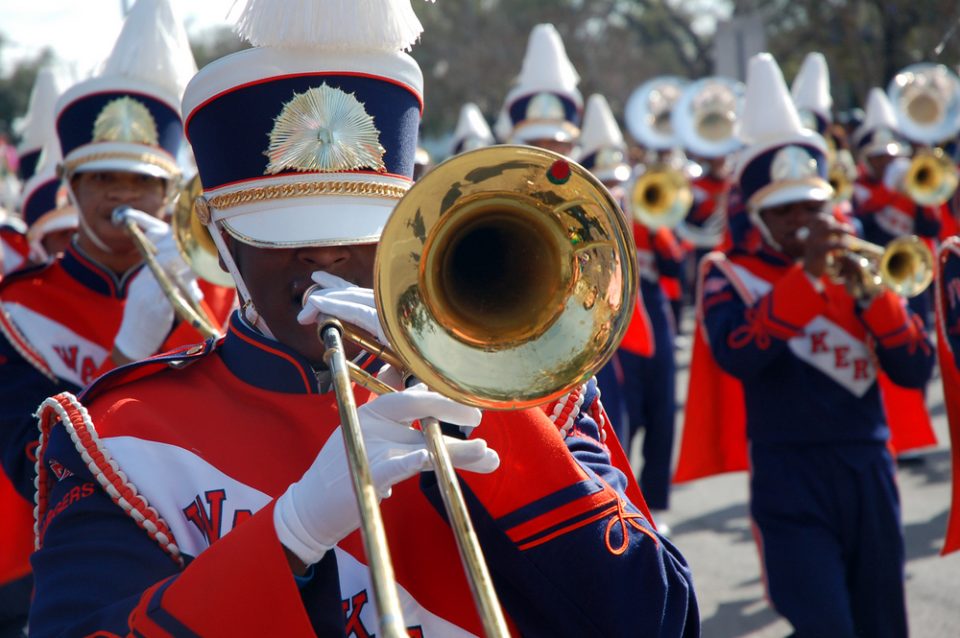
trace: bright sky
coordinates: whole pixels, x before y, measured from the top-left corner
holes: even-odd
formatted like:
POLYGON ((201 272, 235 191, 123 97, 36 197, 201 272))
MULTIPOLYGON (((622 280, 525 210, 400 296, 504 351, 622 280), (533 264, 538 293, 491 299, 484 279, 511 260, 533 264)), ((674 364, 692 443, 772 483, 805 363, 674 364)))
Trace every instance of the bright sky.
MULTIPOLYGON (((132 0, 63 0, 0 0, 0 33, 4 35, 5 45, 0 51, 0 73, 6 73, 16 60, 35 56, 45 47, 50 47, 78 79, 95 67, 108 55, 119 32, 124 4, 132 5, 132 0)), ((184 20, 188 33, 192 35, 209 27, 228 24, 225 18, 236 0, 172 0, 173 5, 184 20)))

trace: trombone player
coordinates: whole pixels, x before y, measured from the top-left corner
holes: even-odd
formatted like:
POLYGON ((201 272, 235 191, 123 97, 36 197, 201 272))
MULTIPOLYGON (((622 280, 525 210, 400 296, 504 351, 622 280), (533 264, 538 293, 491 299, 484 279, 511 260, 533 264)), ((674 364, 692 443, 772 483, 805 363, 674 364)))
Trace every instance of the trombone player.
MULTIPOLYGON (((46 402, 40 416, 46 442, 40 451, 40 548, 34 558, 38 586, 30 626, 35 636, 101 631, 150 635, 382 635, 370 587, 370 573, 383 556, 367 556, 356 531, 361 522, 344 458, 343 439, 324 351, 316 339, 318 317, 336 316, 386 340, 370 287, 384 272, 374 264, 380 231, 411 180, 422 93, 421 71, 405 50, 421 31, 408 1, 337 4, 341 12, 332 28, 315 3, 287 4, 281 20, 271 2, 247 3, 240 30, 256 46, 205 67, 187 87, 182 108, 206 192, 199 208, 244 301, 223 341, 172 357, 176 366, 150 361, 104 380, 78 400, 63 394, 46 402), (78 588, 71 580, 81 564, 90 587, 78 588), (66 468, 60 480, 45 468, 66 468)), ((436 504, 436 486, 415 421, 432 415, 451 425, 447 447, 465 490, 513 635, 699 635, 699 622, 688 570, 678 552, 649 524, 634 484, 614 465, 615 446, 592 381, 549 405, 552 420, 543 409, 483 413, 419 386, 363 402, 358 415, 390 545, 405 627, 420 636, 475 636, 483 632, 456 557, 452 535, 436 504)), ((362 353, 352 352, 359 367, 372 365, 362 353)), ((559 170, 548 174, 561 182, 569 176, 559 170)), ((441 164, 416 189, 444 170, 441 164)))
MULTIPOLYGON (((763 238, 763 246, 752 254, 741 248, 708 256, 702 269, 699 305, 710 354, 721 369, 738 380, 743 392, 750 470, 750 509, 756 528, 770 602, 801 636, 906 636, 908 624, 904 600, 904 547, 893 461, 888 448, 889 431, 878 386, 878 367, 901 387, 922 387, 929 378, 934 360, 927 333, 900 297, 882 287, 863 285, 863 274, 848 251, 851 228, 835 219, 829 210, 832 192, 827 181, 826 145, 821 135, 803 128, 776 63, 768 53, 750 59, 743 134, 747 147, 739 160, 738 179, 751 219, 763 238), (834 277, 827 277, 831 258, 839 263, 834 277)), ((684 442, 706 436, 703 426, 687 421, 684 442)))

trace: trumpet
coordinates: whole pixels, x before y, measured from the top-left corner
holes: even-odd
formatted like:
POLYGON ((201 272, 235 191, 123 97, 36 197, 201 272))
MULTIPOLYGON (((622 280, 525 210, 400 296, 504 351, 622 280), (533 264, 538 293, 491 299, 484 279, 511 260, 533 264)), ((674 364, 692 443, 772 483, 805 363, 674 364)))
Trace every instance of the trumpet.
MULTIPOLYGON (((852 235, 844 235, 842 239, 843 247, 840 254, 853 258, 860 271, 860 279, 856 284, 871 290, 875 290, 882 286, 903 297, 908 298, 919 295, 929 286, 933 278, 933 256, 928 246, 916 235, 906 235, 894 239, 885 248, 852 235)), ((841 281, 840 264, 836 256, 829 256, 827 267, 827 275, 835 281, 841 281)), ((797 239, 805 241, 809 235, 809 228, 800 228, 797 232, 797 239)))
POLYGON ((653 230, 663 227, 674 228, 683 221, 690 209, 693 202, 693 193, 688 179, 678 170, 662 166, 654 166, 636 179, 630 191, 629 204, 634 220, 653 230))
MULTIPOLYGON (((383 634, 405 636, 378 506, 362 446, 350 379, 376 392, 391 390, 344 360, 342 339, 349 339, 454 400, 481 408, 507 410, 535 407, 554 400, 590 378, 610 358, 625 333, 636 295, 636 257, 628 228, 613 197, 587 170, 555 153, 528 146, 492 146, 462 153, 440 164, 418 181, 398 204, 383 230, 376 257, 374 290, 379 317, 393 350, 388 352, 358 331, 330 320, 319 326, 344 423, 344 437, 361 513, 361 530, 370 564, 383 634)), ((420 421, 442 496, 486 635, 508 636, 508 630, 436 419, 420 421)))
POLYGON ((960 179, 957 166, 953 163, 943 150, 939 148, 919 150, 912 160, 905 176, 903 188, 905 193, 916 203, 925 206, 938 206, 946 202, 956 190, 960 179))

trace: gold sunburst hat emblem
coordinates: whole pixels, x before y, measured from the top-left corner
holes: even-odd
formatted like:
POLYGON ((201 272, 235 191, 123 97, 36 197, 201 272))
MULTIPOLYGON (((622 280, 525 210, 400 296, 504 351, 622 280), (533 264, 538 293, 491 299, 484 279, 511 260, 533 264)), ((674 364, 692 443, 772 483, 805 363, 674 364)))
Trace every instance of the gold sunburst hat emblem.
POLYGON ((99 113, 94 123, 93 142, 123 142, 144 144, 158 146, 158 132, 156 122, 146 106, 139 101, 128 96, 124 96, 108 102, 99 113))
POLYGON ((379 132, 363 104, 351 94, 324 84, 295 95, 281 110, 269 135, 269 147, 265 154, 270 159, 265 174, 275 174, 288 169, 303 171, 336 172, 366 168, 384 172, 385 166, 382 158, 385 152, 379 141, 379 132))

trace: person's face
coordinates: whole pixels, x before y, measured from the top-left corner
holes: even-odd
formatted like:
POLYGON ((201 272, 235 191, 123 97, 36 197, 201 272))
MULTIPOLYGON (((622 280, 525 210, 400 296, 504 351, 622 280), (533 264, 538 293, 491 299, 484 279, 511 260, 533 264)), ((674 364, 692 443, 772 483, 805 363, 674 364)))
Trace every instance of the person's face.
POLYGON ((138 253, 126 230, 114 225, 111 218, 112 212, 117 206, 128 205, 156 217, 162 217, 167 200, 166 182, 160 178, 136 173, 117 171, 78 172, 70 181, 81 216, 88 227, 111 250, 113 255, 135 257, 138 253))
POLYGON ((527 141, 526 144, 558 153, 565 156, 569 157, 573 150, 574 146, 573 142, 558 141, 551 138, 541 138, 527 141))
POLYGON ((827 203, 808 200, 780 205, 762 209, 759 216, 769 231, 771 236, 781 247, 782 252, 792 258, 797 259, 804 255, 804 242, 797 237, 798 230, 811 224, 818 215, 825 214, 827 210, 827 203))
POLYGON ((866 163, 869 171, 872 176, 877 179, 882 179, 889 164, 897 157, 893 155, 884 154, 882 155, 867 156, 866 163))
POLYGON ((296 351, 314 364, 322 363, 324 349, 316 334, 316 324, 304 326, 298 323, 297 316, 302 309, 302 295, 314 283, 310 275, 318 269, 337 276, 362 287, 372 288, 373 284, 376 244, 282 249, 259 248, 237 241, 225 234, 238 269, 246 284, 254 305, 277 340, 296 351))
POLYGON ((40 241, 49 257, 55 257, 63 253, 67 248, 76 232, 76 228, 69 228, 46 233, 40 241))

